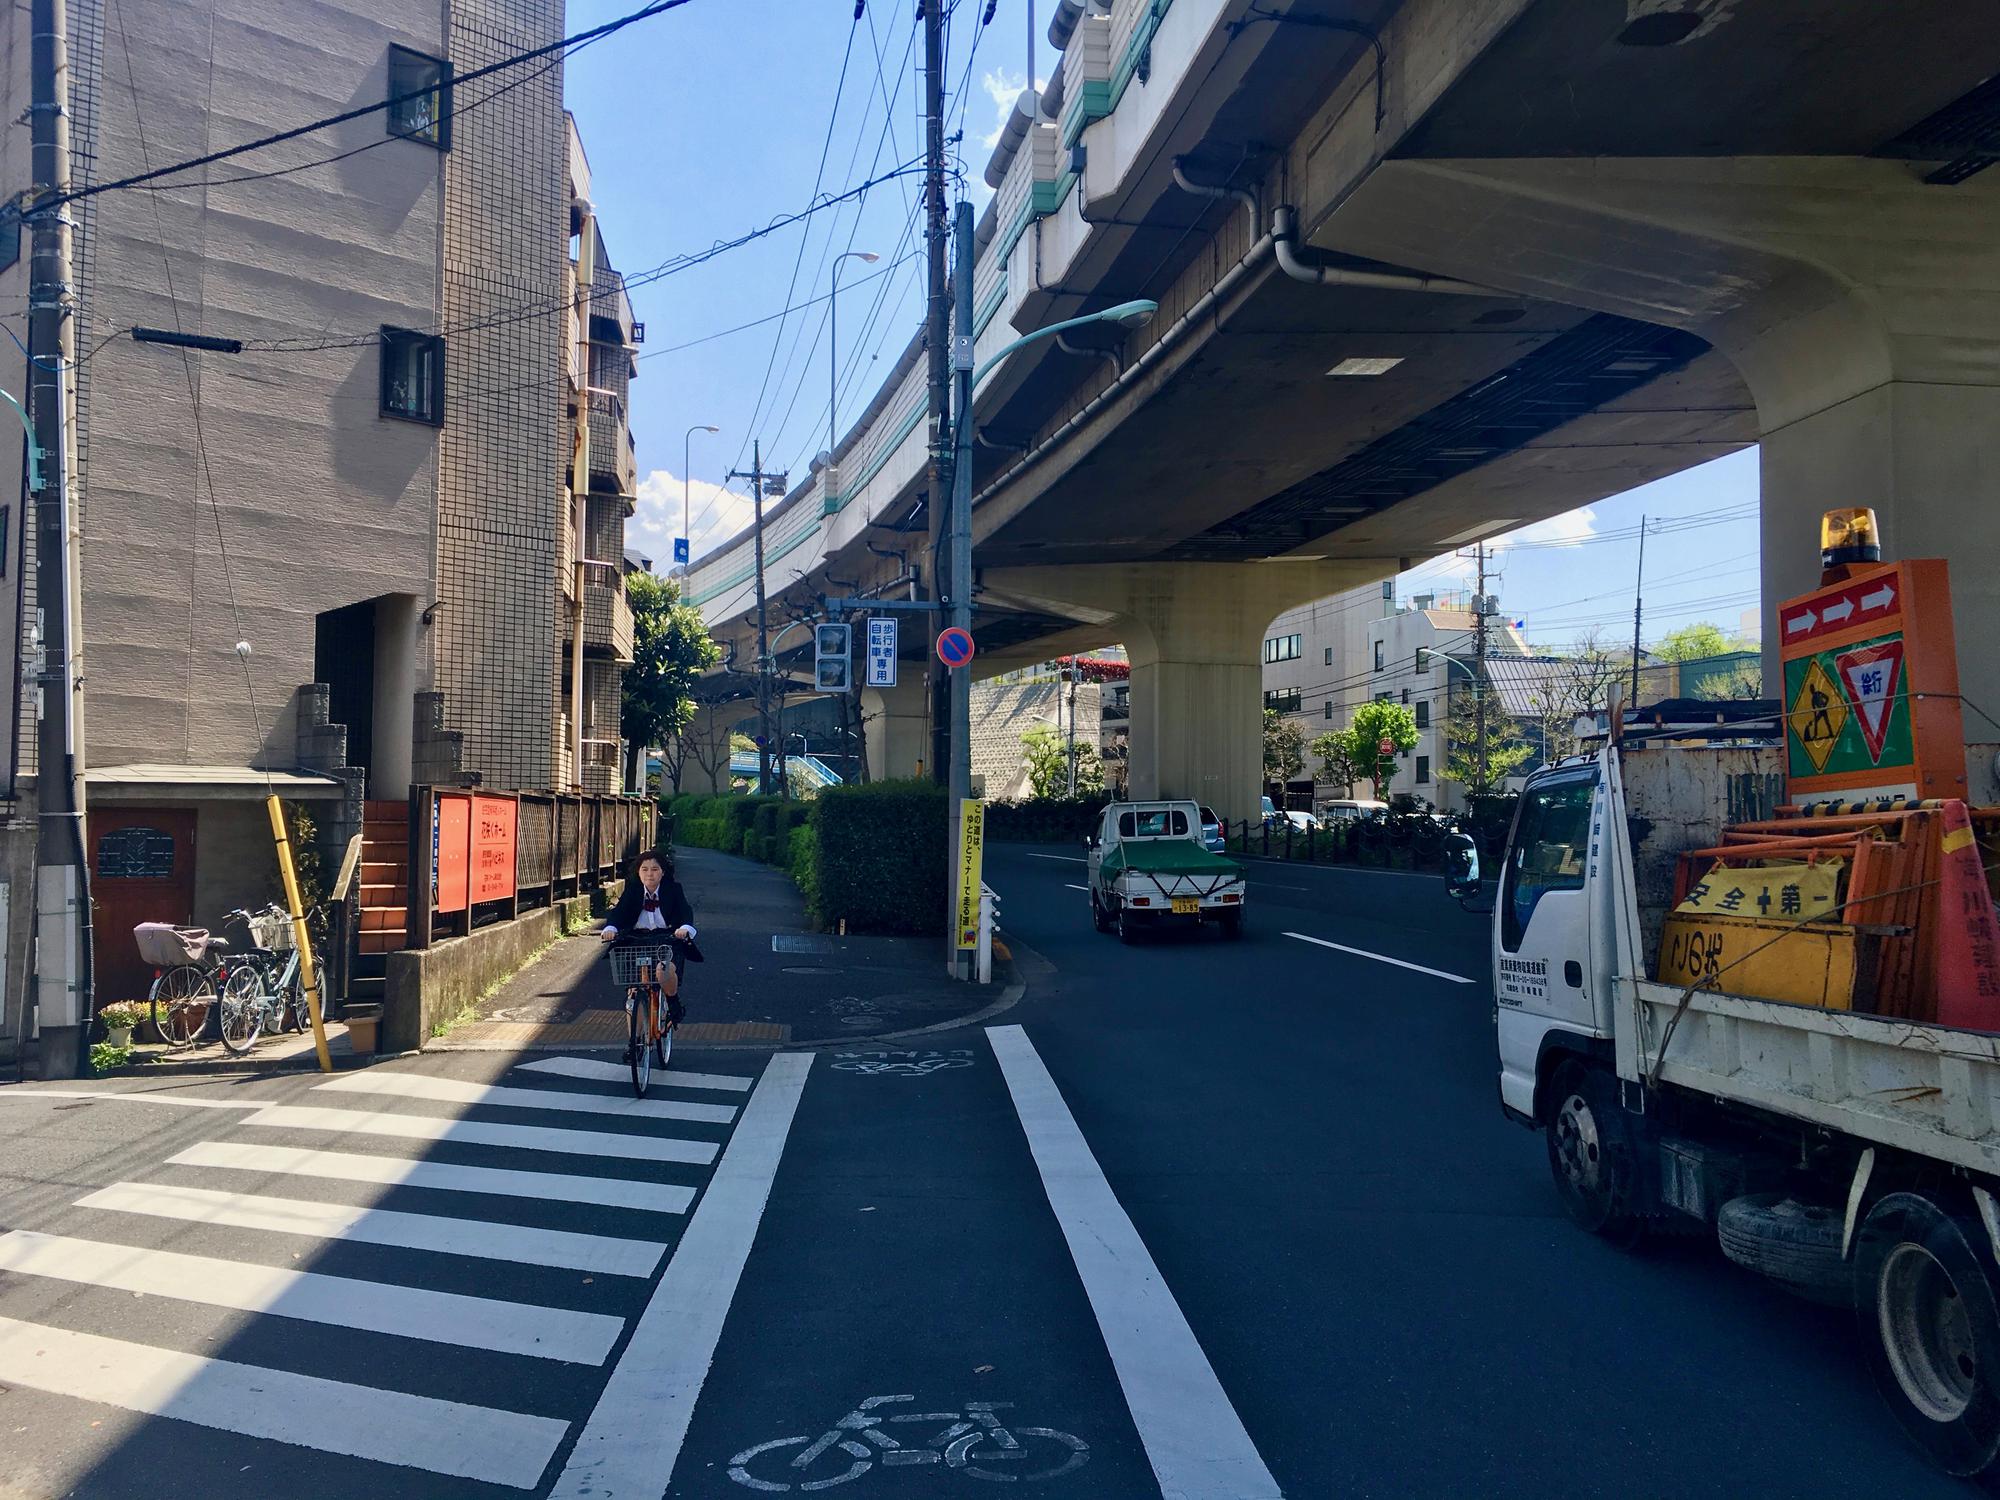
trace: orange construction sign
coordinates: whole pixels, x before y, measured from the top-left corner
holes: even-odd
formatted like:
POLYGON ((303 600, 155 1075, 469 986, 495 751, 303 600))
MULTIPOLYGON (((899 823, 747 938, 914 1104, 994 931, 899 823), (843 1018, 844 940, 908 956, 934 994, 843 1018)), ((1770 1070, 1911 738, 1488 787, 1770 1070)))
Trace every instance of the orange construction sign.
POLYGON ((1944 804, 1936 946, 1937 1020, 1943 1025, 1981 1031, 2000 1031, 2000 927, 1965 802, 1951 799, 1944 804))

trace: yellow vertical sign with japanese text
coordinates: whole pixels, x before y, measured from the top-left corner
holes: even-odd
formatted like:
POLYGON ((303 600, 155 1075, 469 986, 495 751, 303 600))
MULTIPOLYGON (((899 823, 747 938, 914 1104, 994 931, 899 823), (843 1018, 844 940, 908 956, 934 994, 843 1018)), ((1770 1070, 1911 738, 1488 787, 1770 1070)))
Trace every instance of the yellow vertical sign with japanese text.
POLYGON ((960 951, 977 949, 983 860, 984 803, 978 799, 961 799, 960 844, 958 855, 957 947, 960 951))

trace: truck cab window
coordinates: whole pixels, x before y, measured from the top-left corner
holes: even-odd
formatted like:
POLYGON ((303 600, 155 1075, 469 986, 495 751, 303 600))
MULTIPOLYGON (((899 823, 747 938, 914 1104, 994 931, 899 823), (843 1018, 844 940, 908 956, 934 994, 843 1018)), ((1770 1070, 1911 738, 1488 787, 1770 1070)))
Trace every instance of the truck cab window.
POLYGON ((1517 948, 1542 896, 1549 891, 1578 890, 1583 887, 1595 777, 1581 777, 1530 787, 1525 793, 1505 876, 1506 888, 1502 900, 1502 939, 1509 951, 1517 948))

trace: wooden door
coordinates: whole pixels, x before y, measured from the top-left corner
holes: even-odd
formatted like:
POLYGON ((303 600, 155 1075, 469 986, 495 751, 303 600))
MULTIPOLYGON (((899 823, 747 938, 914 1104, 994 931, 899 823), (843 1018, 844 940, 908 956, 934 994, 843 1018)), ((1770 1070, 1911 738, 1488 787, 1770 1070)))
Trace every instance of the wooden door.
POLYGON ((160 921, 189 926, 193 921, 196 815, 193 810, 115 806, 93 809, 89 816, 96 999, 98 1006, 117 1000, 144 1000, 153 979, 153 969, 139 958, 131 931, 139 922, 160 921))

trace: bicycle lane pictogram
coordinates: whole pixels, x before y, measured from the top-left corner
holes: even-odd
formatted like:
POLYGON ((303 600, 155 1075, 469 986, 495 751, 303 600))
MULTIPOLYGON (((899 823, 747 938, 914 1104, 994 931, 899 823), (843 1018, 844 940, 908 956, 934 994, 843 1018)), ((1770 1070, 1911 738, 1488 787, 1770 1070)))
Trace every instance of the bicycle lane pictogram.
POLYGON ((992 1053, 978 1030, 927 1038, 922 1057, 850 1058, 868 1063, 947 1062, 933 1069, 838 1071, 829 1053, 805 1097, 756 1243, 688 1434, 671 1493, 705 1500, 746 1500, 752 1494, 837 1494, 923 1499, 1027 1481, 1038 1495, 1143 1497, 1160 1493, 992 1053))

